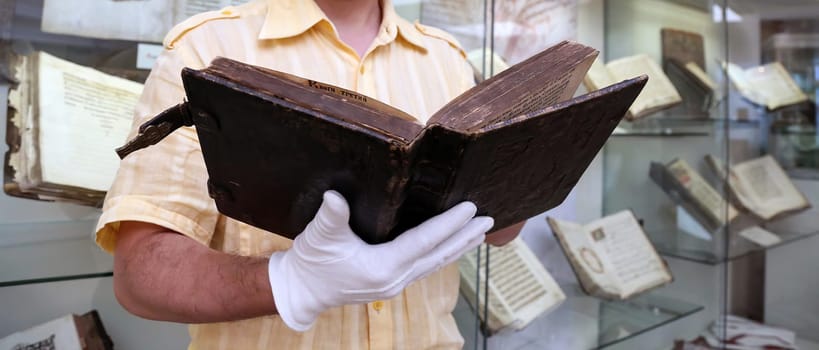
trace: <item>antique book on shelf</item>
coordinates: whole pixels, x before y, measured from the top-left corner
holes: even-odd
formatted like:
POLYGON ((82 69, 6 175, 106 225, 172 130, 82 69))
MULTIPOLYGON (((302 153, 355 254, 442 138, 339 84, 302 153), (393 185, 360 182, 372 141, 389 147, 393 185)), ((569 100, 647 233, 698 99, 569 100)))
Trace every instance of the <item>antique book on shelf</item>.
MULTIPOLYGON (((738 208, 745 210, 766 221, 792 213, 810 208, 811 204, 803 193, 799 191, 779 164, 771 155, 761 157, 731 165, 729 170, 728 185, 731 194, 731 198, 738 208)), ((721 179, 725 179, 725 165, 723 161, 712 155, 708 155, 704 158, 709 167, 721 179)))
POLYGON ((676 159, 667 164, 651 162, 649 174, 651 179, 664 190, 669 197, 681 206, 705 228, 711 232, 723 226, 738 216, 738 211, 692 167, 684 159, 676 159))
POLYGON ((645 75, 649 77, 648 83, 629 109, 626 119, 631 121, 648 116, 655 112, 675 106, 682 102, 681 96, 659 65, 647 55, 641 54, 618 59, 605 64, 598 60, 592 65, 583 81, 586 88, 590 91, 595 91, 621 80, 640 75, 645 75))
POLYGON ((475 79, 476 82, 480 82, 509 68, 509 64, 499 55, 490 49, 486 48, 473 50, 467 53, 467 58, 474 71, 475 79))
POLYGON ((118 0, 44 0, 41 26, 42 32, 106 39, 115 39, 148 42, 161 42, 174 25, 198 14, 202 16, 236 17, 239 13, 228 8, 217 14, 199 14, 208 11, 214 11, 230 6, 237 6, 250 0, 151 0, 128 1, 118 0))
POLYGON ((774 62, 765 65, 744 69, 733 63, 725 63, 730 81, 743 96, 752 103, 764 107, 769 111, 810 101, 807 95, 802 91, 782 64, 778 62, 774 62))
POLYGON ((480 248, 482 253, 479 263, 477 250, 473 250, 466 254, 459 260, 460 288, 462 294, 479 316, 483 325, 484 331, 487 335, 509 330, 522 330, 536 318, 553 310, 565 300, 566 296, 557 283, 522 239, 518 237, 504 246, 499 247, 483 244, 480 248), (487 246, 489 259, 489 279, 486 278, 486 256, 487 246), (485 304, 488 297, 489 303, 485 304))
POLYGON ((683 64, 692 63, 698 67, 705 68, 705 60, 704 39, 702 35, 698 33, 678 29, 668 28, 661 28, 662 61, 663 65, 672 60, 683 64))
POLYGON ((92 311, 80 316, 74 315, 68 315, 7 336, 0 339, 0 350, 52 349, 57 350, 110 350, 114 348, 113 343, 104 328, 97 312, 92 311))
POLYGON ((126 141, 133 119, 133 110, 142 89, 141 84, 110 75, 57 58, 44 52, 37 52, 26 56, 9 55, 16 85, 9 91, 6 142, 9 148, 5 156, 3 190, 10 195, 35 199, 72 202, 86 205, 99 206, 115 175, 119 162, 112 150, 126 141))
POLYGON ((351 228, 369 242, 383 242, 466 199, 477 204, 480 213, 493 216, 498 229, 513 224, 561 204, 611 133, 645 83, 646 77, 634 78, 590 94, 572 98, 583 76, 598 52, 579 43, 563 42, 473 87, 436 112, 425 125, 401 111, 356 92, 227 59, 217 59, 204 70, 185 69, 182 74, 188 102, 169 109, 143 125, 137 137, 119 150, 121 156, 158 141, 181 125, 195 125, 209 175, 209 191, 221 213, 271 232, 292 238, 302 231, 319 207, 324 190, 337 189, 351 205, 351 228))
POLYGON ((583 291, 590 295, 610 300, 624 300, 643 292, 656 288, 671 282, 673 278, 665 262, 658 254, 640 224, 631 211, 622 211, 585 224, 579 224, 548 217, 547 220, 577 276, 583 291))
POLYGON ((682 103, 683 113, 690 116, 708 117, 708 111, 719 99, 718 85, 705 71, 704 40, 702 34, 664 27, 661 31, 662 55, 662 66, 671 81, 682 97, 682 103))

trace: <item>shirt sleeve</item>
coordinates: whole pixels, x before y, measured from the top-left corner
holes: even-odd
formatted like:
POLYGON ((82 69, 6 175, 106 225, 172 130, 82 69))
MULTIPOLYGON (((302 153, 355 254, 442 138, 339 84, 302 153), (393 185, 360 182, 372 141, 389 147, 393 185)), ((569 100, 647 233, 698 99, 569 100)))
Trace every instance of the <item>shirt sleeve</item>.
MULTIPOLYGON (((219 215, 214 203, 207 193, 207 173, 196 133, 193 127, 182 127, 157 144, 129 155, 122 161, 112 186, 108 192, 96 230, 96 242, 104 251, 113 252, 116 244, 120 221, 140 221, 158 225, 190 237, 203 244, 209 244, 219 215)), ((162 52, 145 84, 143 93, 135 109, 135 115, 129 139, 133 137, 141 124, 168 108, 182 102, 185 96, 180 74, 183 67, 203 68, 204 64, 194 48, 183 39, 173 49, 162 52)))

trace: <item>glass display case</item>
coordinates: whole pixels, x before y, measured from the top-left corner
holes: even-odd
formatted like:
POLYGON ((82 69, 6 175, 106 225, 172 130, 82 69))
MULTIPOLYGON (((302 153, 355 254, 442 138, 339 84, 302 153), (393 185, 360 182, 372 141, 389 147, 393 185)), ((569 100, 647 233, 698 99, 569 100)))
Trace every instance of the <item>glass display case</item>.
MULTIPOLYGON (((594 72, 616 79, 649 74, 642 101, 632 107, 562 205, 527 220, 518 239, 502 247, 483 246, 460 260, 461 295, 454 314, 467 349, 685 349, 684 345, 711 343, 711 348, 724 348, 718 340, 737 335, 727 325, 729 321, 752 334, 763 326, 804 349, 819 349, 819 306, 810 292, 819 286, 819 276, 810 268, 819 262, 814 252, 819 246, 815 204, 819 197, 816 99, 819 94, 819 3, 795 0, 780 8, 764 1, 695 0, 393 0, 397 13, 410 20, 444 29, 459 41, 479 80, 494 75, 563 40, 573 40, 599 50, 598 58, 575 97, 600 88, 594 72), (803 92, 781 97, 764 90, 767 85, 803 92)), ((96 9, 90 1, 77 2, 70 14, 55 0, 0 0, 0 100, 8 103, 0 111, 0 134, 10 135, 1 150, 4 154, 18 142, 19 126, 12 121, 20 102, 14 90, 21 82, 15 59, 38 51, 136 83, 144 82, 161 47, 161 32, 194 13, 239 4, 244 1, 147 2, 163 15, 150 19, 150 12, 131 7, 137 2, 103 1, 124 8, 110 13, 156 24, 154 29, 126 30, 108 21, 69 23, 59 18, 96 9)), ((54 288, 63 281, 111 278, 113 259, 94 244, 93 232, 100 210, 94 206, 23 198, 0 193, 0 289, 32 285, 54 288)), ((102 312, 107 328, 125 328, 114 315, 121 310, 102 312)), ((6 157, 5 193, 19 189, 8 175, 10 158, 6 157)), ((38 305, 36 297, 16 295, 8 302, 38 305)), ((18 329, 1 328, 0 337, 18 329)))

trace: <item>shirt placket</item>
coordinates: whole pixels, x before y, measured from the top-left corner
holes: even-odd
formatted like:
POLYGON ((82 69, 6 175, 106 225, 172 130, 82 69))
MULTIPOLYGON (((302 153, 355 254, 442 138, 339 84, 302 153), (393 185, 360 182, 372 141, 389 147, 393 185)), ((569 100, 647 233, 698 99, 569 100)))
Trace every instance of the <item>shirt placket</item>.
MULTIPOLYGON (((394 336, 395 328, 391 302, 388 300, 379 300, 367 304, 367 313, 369 345, 370 350, 391 349, 394 347, 394 336)), ((395 28, 387 25, 378 36, 374 39, 373 48, 366 53, 359 61, 356 73, 355 86, 356 91, 368 96, 377 97, 375 86, 377 78, 373 62, 378 59, 380 46, 388 44, 395 37, 391 37, 391 30, 395 30, 395 28)))

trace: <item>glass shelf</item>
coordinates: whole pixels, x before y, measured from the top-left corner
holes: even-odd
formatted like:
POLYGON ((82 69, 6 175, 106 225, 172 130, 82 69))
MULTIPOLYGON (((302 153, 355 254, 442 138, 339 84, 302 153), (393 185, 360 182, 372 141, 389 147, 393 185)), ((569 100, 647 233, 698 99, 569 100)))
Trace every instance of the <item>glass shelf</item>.
MULTIPOLYGON (((701 306, 657 295, 658 291, 652 292, 624 301, 608 301, 589 296, 583 293, 577 285, 562 285, 563 291, 567 294, 567 298, 558 308, 534 321, 521 331, 500 333, 486 338, 487 349, 602 349, 632 338, 703 310, 701 306)), ((474 341, 484 342, 482 336, 476 336, 477 331, 473 316, 460 318, 459 326, 466 341, 466 348, 473 348, 474 341)), ((456 310, 456 318, 459 312, 472 312, 462 299, 456 310)))
POLYGON ((666 136, 676 136, 680 137, 689 136, 706 136, 714 134, 720 134, 723 130, 726 121, 731 128, 757 128, 760 122, 753 120, 733 120, 706 118, 690 118, 674 116, 667 117, 649 117, 631 122, 622 122, 612 135, 620 137, 627 136, 647 136, 651 137, 666 136))
POLYGON ((14 224, 0 224, 0 232, 4 238, 0 247, 0 287, 98 277, 112 276, 113 258, 95 245, 93 234, 96 221, 87 220, 82 221, 14 224))
POLYGON ((766 229, 780 237, 781 242, 768 246, 761 246, 739 236, 734 236, 731 240, 731 244, 726 253, 722 243, 714 240, 710 241, 695 237, 680 230, 672 231, 661 231, 647 232, 650 238, 658 252, 662 255, 710 265, 715 265, 746 256, 753 253, 779 247, 817 234, 819 231, 805 231, 776 229, 776 225, 769 225, 766 229))

